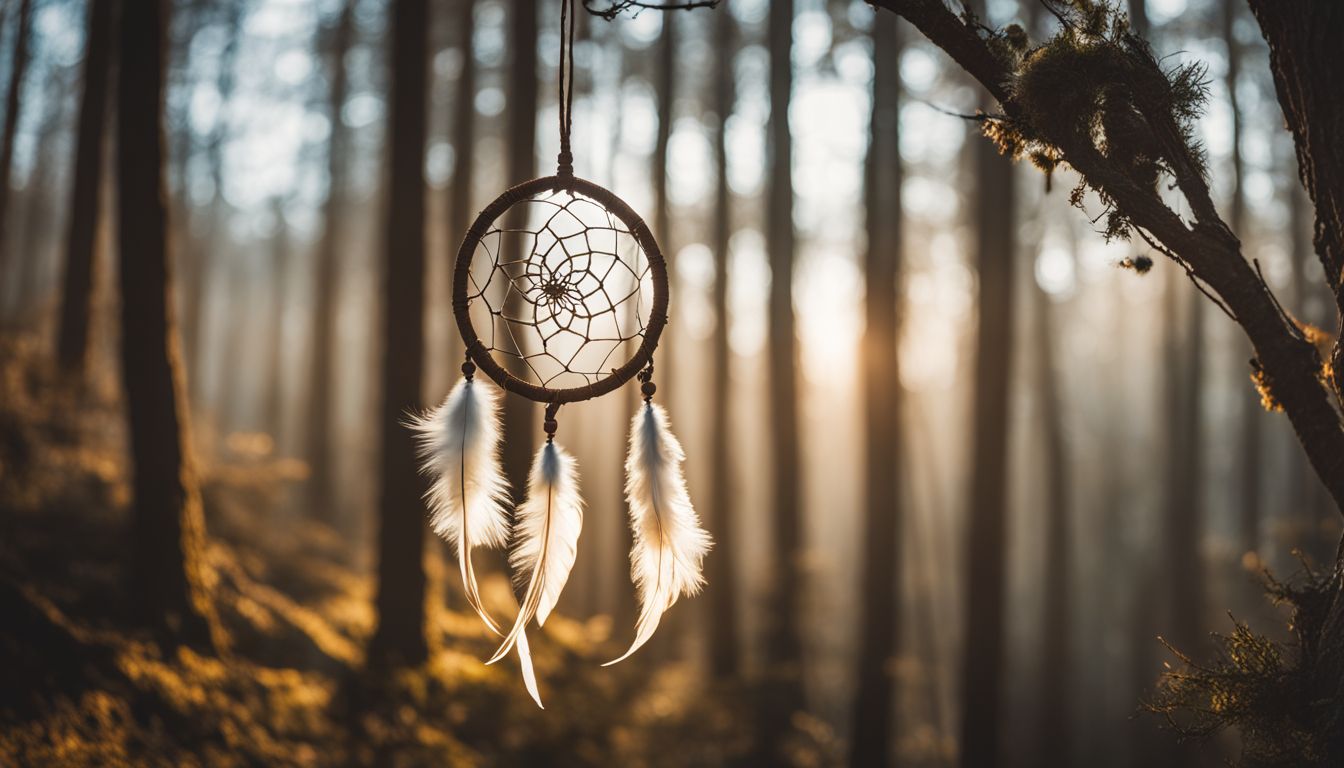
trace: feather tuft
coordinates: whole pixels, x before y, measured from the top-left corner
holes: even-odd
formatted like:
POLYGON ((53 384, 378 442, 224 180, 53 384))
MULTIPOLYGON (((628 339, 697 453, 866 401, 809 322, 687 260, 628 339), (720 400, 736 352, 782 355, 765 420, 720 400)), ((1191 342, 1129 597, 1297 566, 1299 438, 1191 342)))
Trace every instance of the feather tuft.
POLYGON ((505 545, 509 532, 507 505, 509 500, 508 485, 498 459, 501 434, 497 394, 487 385, 465 377, 452 390, 441 406, 410 422, 418 440, 422 472, 433 480, 427 492, 432 530, 454 546, 461 570, 468 602, 487 624, 492 623, 481 606, 478 587, 471 561, 471 550, 477 546, 495 548, 505 545))
POLYGON ((603 665, 608 667, 629 657, 652 637, 663 615, 682 595, 693 596, 703 587, 702 562, 712 544, 710 537, 702 527, 689 497, 681 466, 685 457, 680 443, 670 430, 666 411, 660 406, 647 401, 632 420, 626 471, 625 490, 634 542, 631 553, 631 573, 641 602, 641 611, 636 624, 636 636, 630 648, 620 657, 603 665))
POLYGON ((525 588, 518 615, 511 630, 488 663, 494 663, 506 655, 513 646, 525 644, 525 627, 535 617, 539 626, 543 625, 554 608, 574 564, 583 520, 583 502, 579 494, 576 464, 572 456, 562 448, 549 441, 538 451, 530 472, 527 498, 517 511, 514 544, 510 557, 520 588, 525 588))
MULTIPOLYGON (((470 553, 477 545, 495 549, 504 545, 509 535, 507 504, 509 500, 508 485, 498 459, 501 436, 498 396, 493 388, 466 377, 456 385, 441 406, 408 422, 417 437, 422 472, 432 479, 427 494, 432 529, 454 547, 460 567, 467 602, 491 631, 502 636, 504 630, 483 606, 470 553)), ((541 706, 530 650, 524 640, 517 645, 524 681, 531 696, 541 706)))

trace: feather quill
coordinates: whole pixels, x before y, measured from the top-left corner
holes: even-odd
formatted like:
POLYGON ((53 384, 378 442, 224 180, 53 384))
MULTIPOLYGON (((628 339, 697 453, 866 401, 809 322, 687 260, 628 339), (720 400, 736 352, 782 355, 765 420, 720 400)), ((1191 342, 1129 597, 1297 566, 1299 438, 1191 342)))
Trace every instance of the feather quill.
MULTIPOLYGON (((491 631, 503 637, 503 629, 483 606, 471 556, 473 547, 497 548, 504 545, 509 535, 509 525, 506 505, 509 500, 508 485, 499 463, 500 424, 497 394, 491 387, 465 377, 457 384, 439 407, 411 420, 410 425, 417 438, 422 470, 432 481, 426 494, 430 509, 430 524, 435 533, 448 541, 456 550, 467 602, 491 631)), ((541 704, 529 648, 524 638, 517 646, 525 684, 531 696, 541 704)))
POLYGON ((625 490, 633 536, 631 571, 641 604, 634 641, 625 654, 603 666, 623 661, 645 644, 654 634, 664 613, 683 595, 692 596, 703 586, 702 561, 711 546, 710 536, 702 527, 689 497, 681 466, 685 457, 680 443, 670 430, 666 411, 660 406, 647 401, 632 420, 626 471, 625 490))
POLYGON ((572 456, 549 440, 538 452, 530 472, 527 500, 517 509, 514 547, 509 557, 520 585, 526 585, 519 612, 512 628, 494 655, 487 663, 494 663, 508 653, 512 646, 526 642, 525 631, 527 624, 535 617, 539 626, 543 625, 554 608, 574 564, 583 520, 583 502, 579 494, 576 465, 572 456))

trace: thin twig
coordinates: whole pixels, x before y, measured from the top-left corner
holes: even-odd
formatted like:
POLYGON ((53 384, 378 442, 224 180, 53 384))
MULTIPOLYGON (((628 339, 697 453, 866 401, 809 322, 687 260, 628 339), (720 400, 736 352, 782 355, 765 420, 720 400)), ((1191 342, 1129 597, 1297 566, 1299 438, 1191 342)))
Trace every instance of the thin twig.
POLYGON ((669 2, 665 3, 651 2, 644 2, 640 0, 610 0, 610 4, 604 8, 595 7, 595 0, 583 0, 583 7, 588 13, 608 21, 613 20, 619 15, 629 9, 632 17, 645 10, 669 11, 674 10, 690 10, 700 8, 716 8, 722 0, 686 0, 682 2, 669 2))

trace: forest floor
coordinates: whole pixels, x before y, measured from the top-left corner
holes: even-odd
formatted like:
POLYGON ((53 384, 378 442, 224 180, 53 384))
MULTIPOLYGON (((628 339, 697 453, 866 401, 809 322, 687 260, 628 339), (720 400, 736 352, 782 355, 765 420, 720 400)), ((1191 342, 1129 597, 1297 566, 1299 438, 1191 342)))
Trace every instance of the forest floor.
MULTIPOLYGON (((203 467, 202 481, 209 534, 210 591, 231 644, 218 656, 160 647, 128 624, 123 579, 130 495, 122 411, 112 384, 74 395, 55 385, 32 346, 7 342, 0 352, 0 617, 0 765, 622 765, 718 765, 746 751, 748 738, 732 704, 743 691, 706 689, 678 665, 625 665, 594 672, 614 651, 607 620, 577 622, 556 616, 533 647, 547 709, 539 710, 524 692, 515 664, 483 665, 494 644, 476 618, 444 606, 463 604, 444 574, 431 572, 431 659, 425 666, 378 677, 363 671, 363 648, 374 627, 372 578, 350 564, 357 559, 348 541, 326 526, 289 515, 269 514, 292 468, 271 460, 203 467)), ((827 764, 825 744, 804 748, 813 764, 827 764)), ((498 576, 486 589, 506 601, 508 585, 498 576)))

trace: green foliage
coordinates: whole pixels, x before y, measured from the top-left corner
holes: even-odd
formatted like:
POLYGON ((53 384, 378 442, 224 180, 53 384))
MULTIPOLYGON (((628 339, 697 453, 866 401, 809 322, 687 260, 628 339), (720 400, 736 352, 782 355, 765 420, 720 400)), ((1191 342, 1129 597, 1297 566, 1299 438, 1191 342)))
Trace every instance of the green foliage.
POLYGON ((1254 633, 1247 625, 1234 620, 1231 634, 1215 636, 1218 648, 1215 659, 1202 665, 1175 648, 1171 649, 1181 663, 1164 674, 1154 700, 1145 704, 1150 711, 1161 715, 1185 738, 1206 739, 1229 727, 1239 731, 1243 747, 1240 764, 1249 768, 1280 768, 1337 765, 1339 744, 1344 734, 1344 701, 1339 700, 1336 689, 1341 649, 1322 646, 1323 631, 1334 601, 1340 597, 1340 577, 1334 574, 1322 576, 1306 571, 1290 584, 1269 579, 1267 589, 1274 601, 1292 606, 1293 645, 1286 646, 1254 633))
MULTIPOLYGON (((1016 159, 1025 155, 1049 177, 1069 153, 1094 153, 1107 161, 1133 183, 1156 194, 1163 176, 1179 178, 1179 168, 1193 164, 1194 173, 1205 174, 1203 152, 1195 138, 1194 127, 1208 97, 1204 65, 1188 64, 1165 69, 1155 58, 1146 41, 1130 32, 1127 17, 1114 6, 1099 0, 1045 0, 1048 9, 1059 19, 1060 29, 1052 38, 1033 48, 1018 25, 981 32, 992 53, 1013 73, 1008 92, 1014 108, 1007 115, 985 117, 983 131, 1005 153, 1016 159)), ((1092 186, 1106 207, 1104 233, 1108 239, 1130 237, 1132 224, 1100 187, 1092 186)), ((1081 206, 1081 190, 1070 199, 1081 206)))

